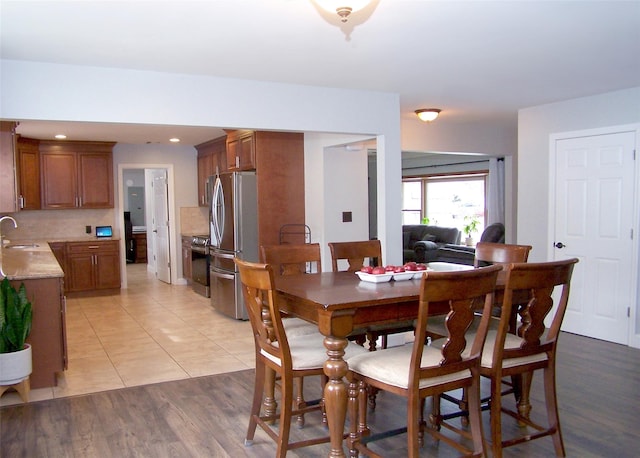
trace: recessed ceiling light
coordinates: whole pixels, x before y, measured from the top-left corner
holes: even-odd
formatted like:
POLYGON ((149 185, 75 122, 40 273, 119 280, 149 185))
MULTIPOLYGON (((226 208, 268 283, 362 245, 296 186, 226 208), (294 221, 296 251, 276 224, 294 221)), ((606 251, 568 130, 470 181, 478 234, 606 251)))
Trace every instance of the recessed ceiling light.
POLYGON ((179 143, 180 141, 180 139, 176 137, 172 138, 171 137, 169 141, 173 143, 179 143))
POLYGON ((66 139, 67 137, 66 135, 62 134, 59 134, 55 135, 55 138, 58 139, 63 140, 61 139, 66 139))

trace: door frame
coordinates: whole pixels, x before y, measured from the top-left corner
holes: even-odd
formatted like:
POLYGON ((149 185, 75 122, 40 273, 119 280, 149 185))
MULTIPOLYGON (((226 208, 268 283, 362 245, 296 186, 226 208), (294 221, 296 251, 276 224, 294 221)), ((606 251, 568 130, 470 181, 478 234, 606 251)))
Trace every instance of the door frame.
POLYGON ((639 207, 640 199, 640 158, 638 154, 640 150, 640 123, 564 132, 551 134, 549 138, 549 167, 548 200, 549 215, 548 219, 547 238, 549 242, 547 249, 547 259, 554 259, 554 249, 553 244, 556 224, 555 215, 555 206, 556 162, 557 157, 556 150, 556 142, 560 140, 582 137, 586 137, 627 132, 635 132, 635 143, 634 147, 635 155, 635 179, 633 195, 633 202, 634 214, 632 220, 632 228, 633 234, 632 245, 631 276, 632 280, 631 291, 632 303, 630 307, 630 324, 628 328, 627 345, 634 348, 640 348, 640 298, 638 294, 640 264, 640 211, 639 207))
MULTIPOLYGON (((116 187, 117 193, 116 207, 114 210, 116 214, 116 222, 120 239, 125 241, 125 231, 123 222, 124 196, 123 190, 124 186, 123 173, 125 169, 164 169, 167 171, 169 226, 169 230, 173 238, 178 232, 176 226, 177 222, 175 204, 174 169, 173 164, 151 164, 129 163, 120 163, 118 166, 116 187)), ((186 284, 186 280, 179 278, 178 273, 178 261, 182 257, 177 254, 176 240, 170 241, 169 246, 169 261, 172 267, 171 272, 171 284, 186 284)), ((126 271, 125 243, 120 243, 121 279, 121 288, 128 288, 128 283, 126 271)), ((178 242, 177 246, 182 246, 178 242)))

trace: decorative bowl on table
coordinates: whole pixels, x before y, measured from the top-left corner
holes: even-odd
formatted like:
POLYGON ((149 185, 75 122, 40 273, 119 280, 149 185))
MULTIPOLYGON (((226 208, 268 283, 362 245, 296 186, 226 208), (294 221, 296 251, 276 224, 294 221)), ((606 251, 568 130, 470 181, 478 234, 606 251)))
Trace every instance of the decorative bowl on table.
POLYGON ((389 282, 393 276, 393 273, 377 274, 370 274, 365 272, 357 271, 355 273, 359 276, 360 280, 372 283, 376 283, 389 282))
POLYGON ((433 269, 429 269, 425 270, 421 270, 412 272, 413 276, 414 279, 418 279, 418 280, 422 279, 422 278, 427 270, 431 270, 433 269))
POLYGON ((412 279, 414 277, 415 273, 414 271, 407 271, 403 272, 394 272, 393 275, 393 279, 396 281, 403 281, 412 279))

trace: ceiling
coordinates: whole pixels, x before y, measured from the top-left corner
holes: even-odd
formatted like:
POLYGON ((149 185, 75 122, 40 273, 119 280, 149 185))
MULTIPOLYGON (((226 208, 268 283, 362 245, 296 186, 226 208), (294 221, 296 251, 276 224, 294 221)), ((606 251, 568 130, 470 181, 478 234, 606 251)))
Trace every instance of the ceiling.
MULTIPOLYGON (((633 87, 640 86, 640 1, 484 1, 374 0, 369 8, 353 15, 346 24, 319 10, 311 0, 109 1, 0 1, 0 54, 3 59, 24 60, 204 75, 309 85, 382 91, 400 94, 402 122, 417 122, 413 113, 418 108, 437 107, 443 110, 436 124, 489 122, 513 124, 518 109, 633 87)), ((170 136, 180 137, 183 144, 193 145, 212 138, 212 129, 172 126, 142 126, 77 123, 66 124, 25 121, 17 130, 27 137, 48 138, 62 130, 70 139, 118 141, 128 143, 167 143, 170 136)))

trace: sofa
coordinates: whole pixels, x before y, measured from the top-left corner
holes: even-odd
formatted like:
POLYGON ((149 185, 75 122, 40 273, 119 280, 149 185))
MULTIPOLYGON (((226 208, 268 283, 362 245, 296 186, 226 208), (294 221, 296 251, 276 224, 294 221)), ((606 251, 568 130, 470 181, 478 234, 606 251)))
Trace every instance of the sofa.
POLYGON ((461 236, 460 229, 427 225, 403 225, 403 263, 412 261, 421 263, 435 261, 438 248, 448 244, 460 244, 461 236))
MULTIPOLYGON (((475 255, 475 247, 462 246, 458 244, 446 244, 438 248, 435 261, 469 265, 474 265, 475 255)), ((486 227, 481 236, 480 242, 505 243, 505 226, 501 223, 494 223, 486 227)))

